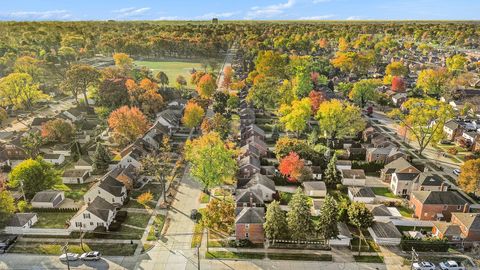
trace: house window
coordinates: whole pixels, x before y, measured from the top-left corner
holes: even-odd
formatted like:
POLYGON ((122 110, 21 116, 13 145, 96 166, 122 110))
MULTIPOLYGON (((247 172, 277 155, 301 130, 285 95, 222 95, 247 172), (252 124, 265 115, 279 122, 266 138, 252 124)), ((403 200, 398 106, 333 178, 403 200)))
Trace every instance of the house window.
POLYGON ((98 192, 99 195, 101 193, 99 189, 98 192))
POLYGON ((249 229, 249 224, 246 224, 245 227, 247 229, 249 229))
POLYGON ((252 207, 256 207, 256 203, 252 203, 252 207))
POLYGON ((95 224, 92 222, 90 222, 90 225, 93 226, 95 224))
POLYGON ((444 205, 443 209, 446 210, 447 210, 448 206, 449 205, 444 205))
POLYGON ((103 223, 101 222, 97 222, 97 226, 100 227, 98 226, 103 226, 103 223))
POLYGON ((112 198, 112 202, 115 202, 115 198, 112 198))
POLYGON ((457 206, 457 210, 461 210, 461 207, 463 206, 459 205, 457 206))
POLYGON ((247 203, 243 203, 243 207, 247 207, 247 203))
POLYGON ((84 213, 83 216, 85 219, 90 219, 90 213, 84 213))
POLYGON ((75 225, 77 227, 82 227, 82 223, 80 222, 76 222, 75 225))
POLYGON ((247 238, 249 238, 249 233, 247 231, 245 234, 245 238, 249 239, 247 238))

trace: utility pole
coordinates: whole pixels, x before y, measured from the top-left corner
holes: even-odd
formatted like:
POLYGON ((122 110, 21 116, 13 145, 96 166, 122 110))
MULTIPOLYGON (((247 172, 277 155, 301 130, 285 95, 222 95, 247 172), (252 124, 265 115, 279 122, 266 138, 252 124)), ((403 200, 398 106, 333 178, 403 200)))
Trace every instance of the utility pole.
POLYGON ((20 186, 23 196, 24 201, 27 202, 26 197, 24 190, 23 184, 23 180, 20 181, 20 186))
POLYGON ((196 247, 197 259, 197 268, 198 270, 202 269, 200 267, 200 245, 199 243, 196 247))
POLYGON ((67 266, 68 270, 70 270, 69 259, 68 254, 67 250, 68 252, 68 241, 62 248, 64 253, 66 257, 67 266))
POLYGON ((411 269, 413 270, 413 263, 416 261, 418 261, 418 254, 412 246, 412 251, 411 255, 412 253, 411 265, 411 269))

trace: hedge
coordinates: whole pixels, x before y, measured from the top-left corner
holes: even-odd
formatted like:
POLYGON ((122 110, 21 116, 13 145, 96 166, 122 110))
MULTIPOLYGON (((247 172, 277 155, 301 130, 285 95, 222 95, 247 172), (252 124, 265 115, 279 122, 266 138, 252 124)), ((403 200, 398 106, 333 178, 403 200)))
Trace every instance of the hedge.
POLYGON ((409 237, 404 237, 401 241, 400 246, 403 251, 411 251, 413 247, 416 251, 423 252, 447 252, 450 246, 450 244, 446 241, 448 240, 431 238, 427 239, 417 239, 409 237))

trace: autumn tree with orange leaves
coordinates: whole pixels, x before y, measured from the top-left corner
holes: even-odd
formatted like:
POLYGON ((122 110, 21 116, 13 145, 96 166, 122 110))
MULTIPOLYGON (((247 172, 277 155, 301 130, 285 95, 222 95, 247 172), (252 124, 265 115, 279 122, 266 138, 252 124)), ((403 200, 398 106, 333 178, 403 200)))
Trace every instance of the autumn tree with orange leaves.
POLYGON ((289 182, 302 182, 310 178, 312 174, 310 170, 305 166, 305 162, 298 154, 294 152, 289 152, 291 153, 280 160, 279 169, 280 173, 286 177, 289 182))
POLYGON ((184 125, 190 128, 196 128, 202 121, 205 115, 205 110, 200 106, 196 103, 192 101, 189 101, 186 106, 184 111, 184 115, 183 116, 182 121, 184 125))
POLYGON ((401 77, 395 76, 392 78, 391 89, 393 91, 398 92, 402 92, 406 90, 405 84, 404 80, 401 77))
POLYGON ((325 101, 327 100, 326 94, 322 91, 316 91, 312 90, 309 95, 312 110, 313 114, 316 114, 320 105, 325 101))
POLYGON ((46 122, 42 126, 41 130, 41 134, 42 138, 48 141, 53 142, 57 142, 64 143, 71 142, 74 137, 74 132, 75 130, 72 124, 62 119, 55 119, 46 122))
POLYGON ((113 129, 114 133, 114 137, 115 141, 123 145, 130 143, 142 135, 147 131, 149 123, 145 116, 137 107, 133 107, 123 106, 112 112, 109 117, 108 120, 109 127, 113 129))
POLYGON ((227 66, 224 68, 223 75, 224 73, 223 87, 228 89, 230 86, 232 82, 234 72, 231 66, 227 66))
POLYGON ((213 94, 216 88, 216 83, 214 79, 211 74, 204 74, 198 82, 196 89, 199 95, 203 98, 210 98, 213 94))
POLYGON ((132 79, 128 79, 125 84, 127 88, 130 100, 131 106, 141 107, 142 111, 146 113, 153 114, 159 111, 163 104, 163 97, 157 92, 158 88, 158 84, 146 78, 138 84, 132 79))

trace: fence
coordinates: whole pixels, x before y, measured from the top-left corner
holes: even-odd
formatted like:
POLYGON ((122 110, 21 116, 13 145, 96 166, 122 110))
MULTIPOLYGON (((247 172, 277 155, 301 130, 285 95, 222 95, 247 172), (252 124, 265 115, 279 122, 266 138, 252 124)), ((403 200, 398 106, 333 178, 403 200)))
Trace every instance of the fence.
POLYGON ((66 236, 70 235, 71 231, 72 230, 66 229, 58 229, 38 228, 27 228, 9 227, 5 227, 4 231, 7 234, 29 235, 57 235, 66 236))

